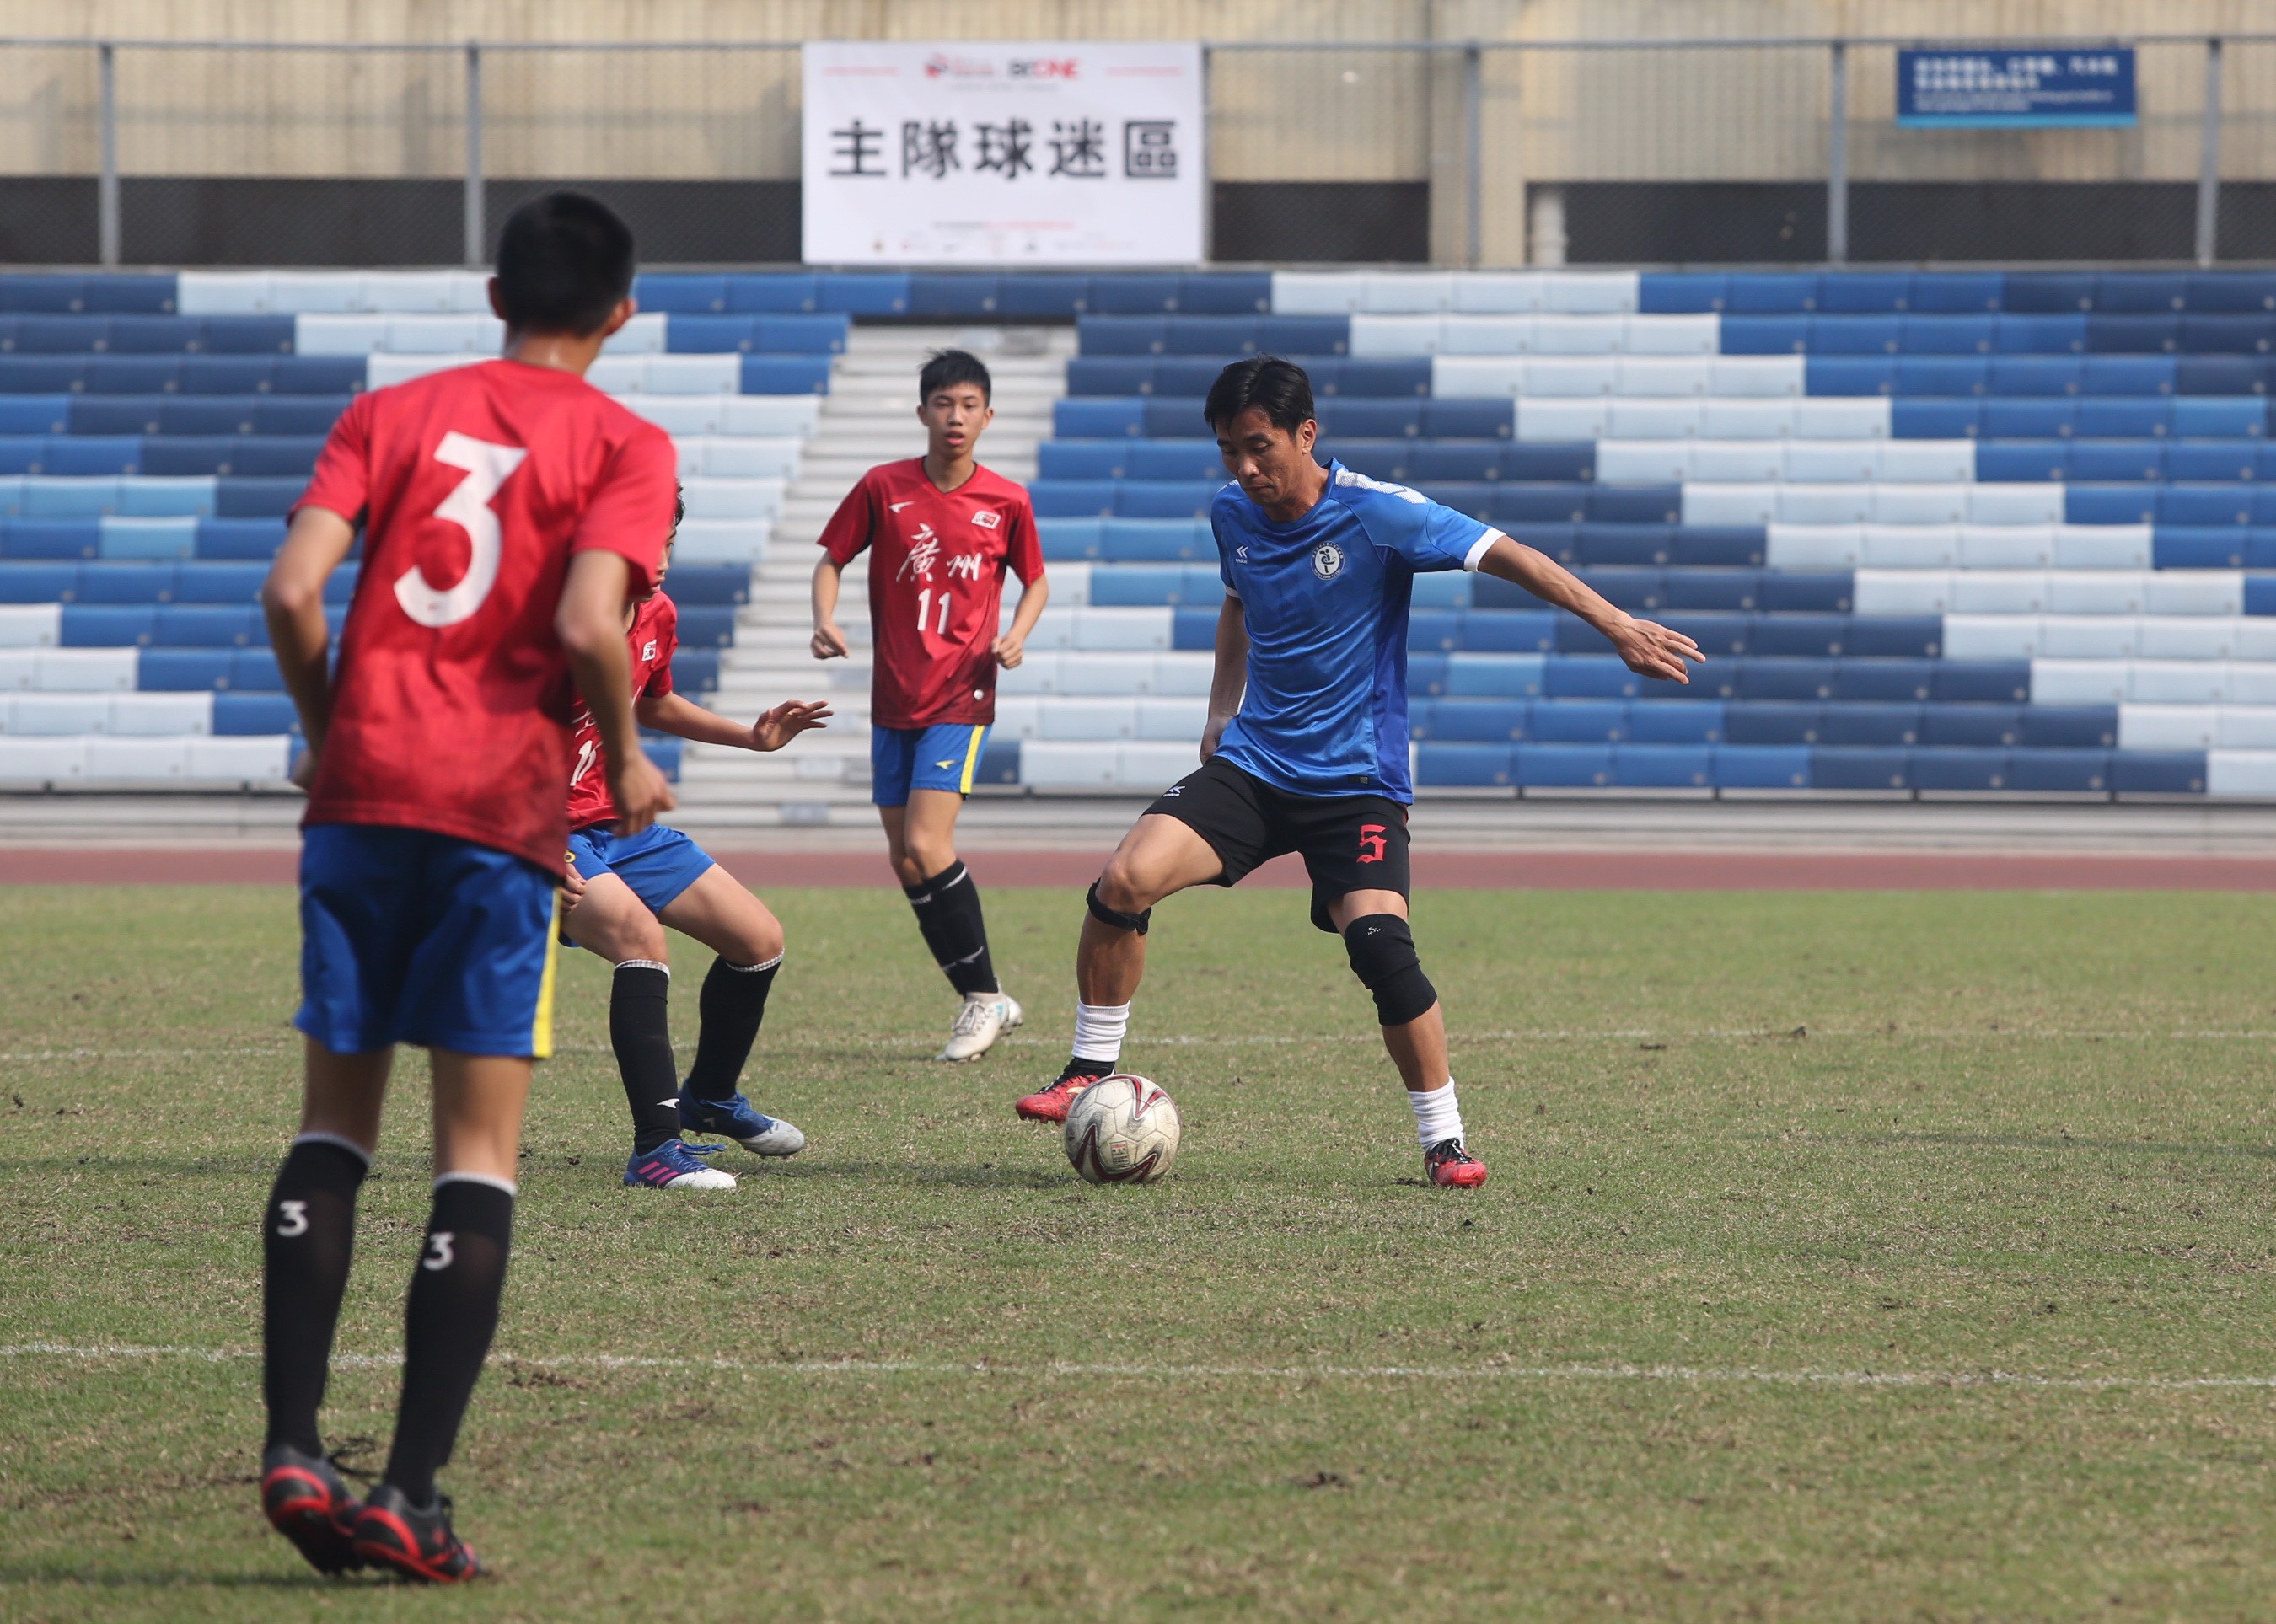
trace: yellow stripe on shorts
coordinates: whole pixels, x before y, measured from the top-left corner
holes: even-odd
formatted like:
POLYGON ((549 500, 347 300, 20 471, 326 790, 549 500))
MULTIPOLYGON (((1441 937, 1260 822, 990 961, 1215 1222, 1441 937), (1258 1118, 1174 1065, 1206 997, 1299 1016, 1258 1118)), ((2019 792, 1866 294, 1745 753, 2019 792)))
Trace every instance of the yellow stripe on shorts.
POLYGON ((960 793, 968 796, 972 791, 975 775, 986 729, 984 725, 975 725, 972 729, 970 740, 960 778, 960 793))
POLYGON ((560 892, 556 888, 546 938, 546 957, 532 1034, 530 1054, 535 1059, 550 1059, 553 1047, 554 1006, 558 956, 560 892))

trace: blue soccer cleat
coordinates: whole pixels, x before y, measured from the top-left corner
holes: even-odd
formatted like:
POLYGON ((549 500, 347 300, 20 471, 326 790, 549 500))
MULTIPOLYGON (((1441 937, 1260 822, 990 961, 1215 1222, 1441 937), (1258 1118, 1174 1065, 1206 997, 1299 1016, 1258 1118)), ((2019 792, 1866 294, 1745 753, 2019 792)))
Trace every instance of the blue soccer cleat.
POLYGON ((752 1153, 764 1157, 786 1157, 798 1153, 806 1146, 806 1136, 792 1123, 761 1114, 740 1091, 725 1101, 697 1099, 683 1092, 677 1103, 683 1131, 717 1135, 732 1140, 752 1153))
POLYGON ((636 1152, 629 1159, 623 1182, 629 1187, 695 1190, 734 1189, 737 1182, 732 1175, 709 1165, 702 1158, 718 1152, 717 1146, 691 1146, 676 1138, 665 1142, 649 1152, 636 1152))

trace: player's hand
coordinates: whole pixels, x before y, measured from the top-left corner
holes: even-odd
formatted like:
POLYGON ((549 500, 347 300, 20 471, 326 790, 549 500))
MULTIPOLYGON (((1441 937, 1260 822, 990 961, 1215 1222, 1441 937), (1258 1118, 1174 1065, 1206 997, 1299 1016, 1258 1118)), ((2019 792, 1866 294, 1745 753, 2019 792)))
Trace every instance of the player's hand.
POLYGON ((563 919, 565 923, 580 903, 587 889, 588 883, 578 872, 573 861, 565 861, 564 877, 558 888, 563 919))
POLYGON ((786 701, 765 712, 752 726, 749 748, 764 753, 778 751, 802 732, 826 729, 826 720, 833 714, 826 702, 786 701))
POLYGON ((1005 635, 996 639, 991 646, 991 651, 999 666, 1005 669, 1017 668, 1024 660, 1024 639, 1005 635))
POLYGON ((1220 745, 1223 734, 1232 720, 1230 716, 1210 715, 1206 722, 1199 750, 1201 761, 1206 762, 1217 752, 1220 745))
POLYGON ((611 792, 620 813, 613 827, 618 835, 631 835, 652 825, 658 815, 676 807, 676 797, 665 776, 642 750, 634 749, 630 761, 620 767, 611 759, 608 774, 611 792))
POLYGON ((1704 654, 1691 638, 1658 623, 1625 616, 1620 623, 1607 630, 1605 634, 1627 668, 1639 675, 1685 684, 1688 683, 1688 663, 1704 663, 1704 654))
POLYGON ((310 791, 319 765, 320 749, 310 746, 303 751, 299 759, 291 768, 290 782, 304 792, 310 791))
POLYGON ((846 657, 849 653, 849 646, 844 631, 833 622, 824 621, 816 623, 810 643, 811 651, 816 659, 827 659, 834 657, 846 657))

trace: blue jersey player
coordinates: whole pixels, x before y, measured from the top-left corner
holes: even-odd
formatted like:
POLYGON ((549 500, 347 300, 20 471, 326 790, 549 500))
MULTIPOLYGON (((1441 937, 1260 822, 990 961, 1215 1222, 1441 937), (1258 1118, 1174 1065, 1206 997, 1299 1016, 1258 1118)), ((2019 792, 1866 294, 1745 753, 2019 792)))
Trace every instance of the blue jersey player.
POLYGON ((1439 1000, 1420 965, 1407 919, 1409 770, 1405 647, 1414 575, 1459 569, 1493 574, 1575 614, 1603 633, 1633 671, 1680 683, 1701 651, 1681 633, 1624 614, 1544 555, 1414 491, 1315 460, 1317 427, 1308 376, 1286 359, 1257 356, 1225 368, 1203 405, 1232 482, 1218 491, 1210 515, 1225 586, 1202 767, 1164 792, 1128 833, 1090 890, 1077 959, 1078 999, 1073 1056, 1057 1080, 1016 1104, 1020 1117, 1061 1122, 1075 1096, 1115 1069, 1144 962, 1144 938, 1153 904, 1195 884, 1232 885, 1271 857, 1301 853, 1313 884, 1312 922, 1343 937, 1354 971, 1374 996, 1385 1046, 1407 1087, 1429 1178, 1444 1188, 1482 1185, 1487 1170, 1465 1147, 1439 1000))

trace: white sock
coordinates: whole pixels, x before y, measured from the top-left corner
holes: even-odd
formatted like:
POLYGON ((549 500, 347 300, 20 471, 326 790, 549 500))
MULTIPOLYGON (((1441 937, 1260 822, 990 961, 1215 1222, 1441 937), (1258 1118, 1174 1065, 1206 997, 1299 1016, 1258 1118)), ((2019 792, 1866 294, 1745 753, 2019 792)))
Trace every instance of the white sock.
POLYGON ((1117 1006, 1096 1006, 1077 1001, 1073 1054, 1076 1058, 1113 1064, 1119 1061, 1132 1008, 1128 1002, 1117 1006))
POLYGON ((1460 1139, 1464 1133, 1453 1080, 1450 1077, 1443 1088, 1423 1091, 1409 1091, 1407 1096, 1415 1116, 1419 1142, 1424 1151, 1447 1139, 1460 1139))

